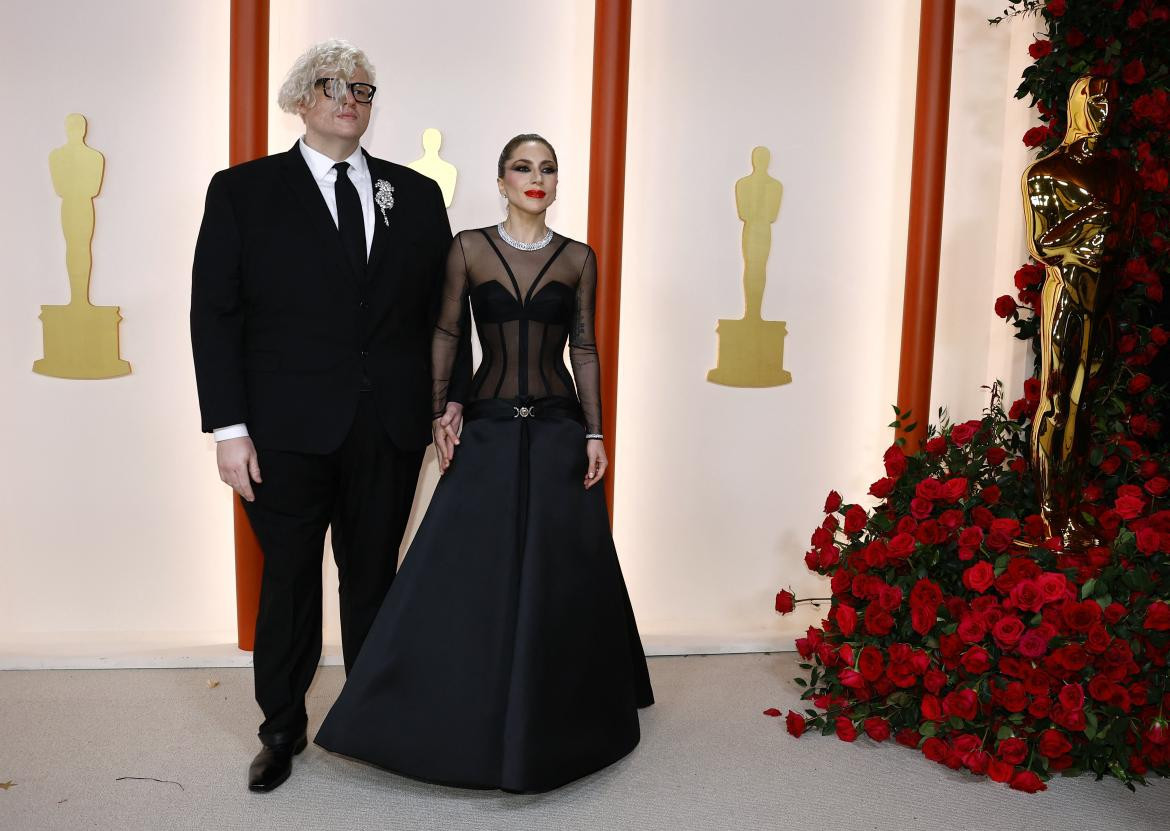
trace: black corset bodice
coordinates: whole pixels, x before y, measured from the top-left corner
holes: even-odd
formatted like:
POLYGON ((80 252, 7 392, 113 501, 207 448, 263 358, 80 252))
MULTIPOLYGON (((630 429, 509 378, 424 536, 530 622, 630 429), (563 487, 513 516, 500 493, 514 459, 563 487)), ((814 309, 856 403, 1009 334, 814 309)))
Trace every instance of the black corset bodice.
POLYGON ((452 245, 433 340, 433 412, 439 416, 446 406, 452 371, 461 337, 469 323, 469 308, 474 320, 483 356, 464 403, 482 399, 557 396, 579 399, 589 433, 601 433, 600 382, 594 330, 596 263, 592 250, 586 245, 558 235, 544 248, 528 252, 508 246, 494 227, 458 233, 452 245), (571 376, 563 358, 567 342, 573 371, 571 376))

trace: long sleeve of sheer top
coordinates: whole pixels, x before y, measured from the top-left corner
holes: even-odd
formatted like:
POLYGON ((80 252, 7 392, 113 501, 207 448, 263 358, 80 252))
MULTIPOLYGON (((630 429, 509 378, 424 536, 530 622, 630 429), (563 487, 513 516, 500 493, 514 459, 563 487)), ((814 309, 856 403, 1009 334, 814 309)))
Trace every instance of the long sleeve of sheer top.
POLYGON ((470 375, 470 323, 468 293, 469 273, 461 236, 456 236, 449 250, 432 339, 432 413, 435 418, 442 416, 449 400, 458 400, 468 391, 469 379, 456 376, 470 375))
POLYGON ((586 255, 576 292, 574 316, 569 341, 570 358, 578 395, 586 419, 587 434, 602 434, 600 383, 600 372, 595 333, 595 320, 597 269, 595 256, 591 248, 586 255))

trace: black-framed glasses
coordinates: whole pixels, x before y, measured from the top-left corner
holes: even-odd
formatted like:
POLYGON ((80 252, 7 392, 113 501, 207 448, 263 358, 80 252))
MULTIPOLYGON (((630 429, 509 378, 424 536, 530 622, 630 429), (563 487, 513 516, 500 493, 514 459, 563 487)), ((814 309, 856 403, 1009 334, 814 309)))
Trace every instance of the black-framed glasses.
POLYGON ((376 91, 376 86, 361 82, 346 82, 341 78, 317 78, 313 85, 322 87, 325 97, 332 99, 339 96, 343 98, 346 87, 356 103, 368 104, 372 102, 376 91))

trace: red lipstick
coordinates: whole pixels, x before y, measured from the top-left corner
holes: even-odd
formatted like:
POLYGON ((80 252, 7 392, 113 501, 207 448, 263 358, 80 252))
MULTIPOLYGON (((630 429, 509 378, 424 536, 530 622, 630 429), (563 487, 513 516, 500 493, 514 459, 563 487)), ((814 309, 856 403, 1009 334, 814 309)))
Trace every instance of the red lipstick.
POLYGON ((525 191, 525 195, 531 198, 537 199, 541 199, 546 196, 546 192, 542 190, 534 189, 525 191))

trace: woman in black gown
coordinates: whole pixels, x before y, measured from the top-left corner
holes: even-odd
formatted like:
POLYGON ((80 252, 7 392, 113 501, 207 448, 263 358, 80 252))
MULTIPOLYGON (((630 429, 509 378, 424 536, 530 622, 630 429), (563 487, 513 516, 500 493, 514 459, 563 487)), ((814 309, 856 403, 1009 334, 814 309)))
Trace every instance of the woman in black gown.
POLYGON ((549 790, 602 768, 632 751, 640 737, 637 709, 653 702, 645 658, 612 540, 601 482, 607 463, 601 439, 600 378, 594 334, 595 256, 588 246, 547 230, 544 213, 556 197, 557 167, 554 149, 540 136, 522 135, 509 142, 500 158, 498 184, 509 205, 508 219, 498 226, 461 232, 452 244, 433 345, 435 434, 443 474, 417 535, 339 697, 314 740, 322 747, 414 778, 458 786, 528 792, 549 790), (472 381, 458 439, 450 426, 459 406, 447 401, 450 377, 470 301, 484 357, 472 381), (571 377, 562 359, 567 340, 574 372, 571 377))

